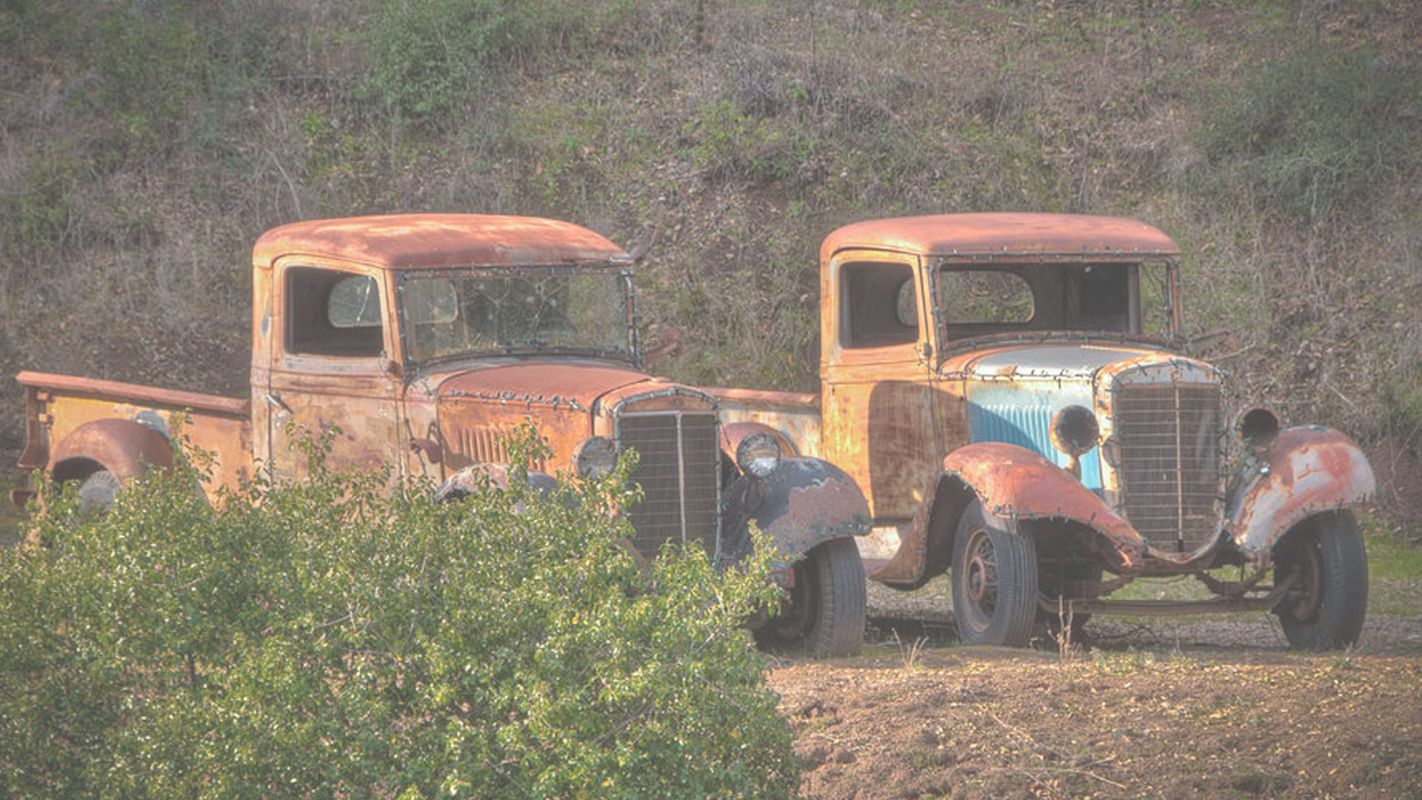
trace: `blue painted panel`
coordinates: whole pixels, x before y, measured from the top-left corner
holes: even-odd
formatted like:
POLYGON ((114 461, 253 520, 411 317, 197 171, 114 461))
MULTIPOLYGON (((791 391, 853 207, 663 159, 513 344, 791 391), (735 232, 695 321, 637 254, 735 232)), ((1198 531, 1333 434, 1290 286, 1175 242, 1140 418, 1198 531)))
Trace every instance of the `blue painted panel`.
MULTIPOLYGON (((1030 383, 1010 385, 996 384, 970 384, 968 388, 969 432, 973 442, 995 441, 1015 444, 1034 451, 1064 468, 1071 460, 1052 445, 1049 432, 1051 417, 1061 408, 1074 404, 1092 408, 1090 389, 1084 382, 1068 381, 1035 381, 1030 383)), ((1081 457, 1082 483, 1093 490, 1101 491, 1099 447, 1081 457)))

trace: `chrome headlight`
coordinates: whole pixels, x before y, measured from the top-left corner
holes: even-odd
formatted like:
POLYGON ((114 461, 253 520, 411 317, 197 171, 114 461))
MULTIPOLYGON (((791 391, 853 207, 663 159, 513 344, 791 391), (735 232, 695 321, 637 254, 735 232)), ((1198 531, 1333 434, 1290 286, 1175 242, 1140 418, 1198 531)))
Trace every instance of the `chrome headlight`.
POLYGON ((758 478, 764 478, 771 474, 779 464, 781 453, 779 442, 772 434, 759 432, 750 435, 743 439, 737 449, 736 456, 737 465, 743 472, 758 478))
POLYGON ((595 480, 606 477, 616 467, 618 455, 615 443, 604 436, 591 436, 576 447, 573 455, 575 472, 581 478, 595 480))
POLYGON ((1053 416, 1050 426, 1050 436, 1055 447, 1069 456, 1078 457, 1089 451, 1097 445, 1100 435, 1099 425, 1093 412, 1081 405, 1070 405, 1061 409, 1053 416))

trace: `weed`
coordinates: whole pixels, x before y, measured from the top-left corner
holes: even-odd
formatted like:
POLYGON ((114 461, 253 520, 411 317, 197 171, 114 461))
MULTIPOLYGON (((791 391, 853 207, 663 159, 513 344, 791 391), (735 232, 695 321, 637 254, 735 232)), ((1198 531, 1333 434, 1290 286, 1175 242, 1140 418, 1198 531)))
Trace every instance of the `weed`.
POLYGON ((894 630, 893 634, 895 643, 898 650, 903 669, 910 671, 916 670, 924 647, 928 642, 928 637, 918 637, 910 643, 906 644, 900 639, 898 631, 894 630))

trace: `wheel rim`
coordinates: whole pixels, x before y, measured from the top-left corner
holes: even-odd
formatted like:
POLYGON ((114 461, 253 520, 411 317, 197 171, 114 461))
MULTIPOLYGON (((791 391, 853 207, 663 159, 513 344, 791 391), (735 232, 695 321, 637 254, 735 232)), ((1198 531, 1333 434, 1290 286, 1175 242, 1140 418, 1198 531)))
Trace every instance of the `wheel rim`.
POLYGON ((810 591, 808 571, 805 567, 805 561, 801 560, 793 566, 793 586, 787 590, 780 611, 771 621, 771 629, 777 638, 785 642, 791 642, 800 639, 808 629, 811 622, 809 597, 810 591))
POLYGON ((996 607, 998 594, 998 575, 996 557, 989 533, 984 529, 977 529, 972 532, 966 548, 967 557, 965 565, 964 587, 966 599, 979 614, 990 619, 996 607))
POLYGON ((1291 552, 1289 562, 1291 575, 1296 577, 1297 585, 1291 590, 1283 609, 1291 618, 1301 621, 1309 621, 1316 617, 1322 602, 1322 558, 1318 543, 1310 536, 1291 552))

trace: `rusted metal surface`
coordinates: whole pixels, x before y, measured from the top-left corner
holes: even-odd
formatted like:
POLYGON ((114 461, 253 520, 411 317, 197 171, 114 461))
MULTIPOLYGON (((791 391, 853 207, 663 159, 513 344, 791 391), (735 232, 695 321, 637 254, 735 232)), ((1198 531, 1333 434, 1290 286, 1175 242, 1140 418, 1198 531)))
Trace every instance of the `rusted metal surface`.
POLYGON ((1024 520, 1062 520, 1080 523, 1099 533, 1110 546, 1105 556, 1113 568, 1129 571, 1145 556, 1145 542, 1129 523, 1108 507, 1105 502, 1063 469, 1034 452, 1014 445, 997 442, 982 442, 965 446, 948 455, 943 462, 944 472, 961 480, 975 492, 986 511, 1013 526, 1024 520))
POLYGON ((823 241, 820 260, 827 265, 837 252, 850 248, 879 249, 935 256, 1000 257, 1102 256, 1117 255, 1133 259, 1179 256, 1179 247, 1158 229, 1138 221, 1119 218, 1056 214, 1014 213, 976 213, 940 215, 874 220, 851 224, 834 231, 823 241))
POLYGON ((795 443, 778 430, 768 425, 754 422, 735 422, 721 425, 720 444, 722 452, 734 463, 736 454, 741 443, 744 439, 756 433, 765 433, 775 438, 779 444, 782 457, 799 456, 795 443))
POLYGON ((420 269, 471 266, 523 266, 605 262, 632 263, 629 255, 601 235, 569 223, 541 218, 464 214, 413 214, 320 220, 295 223, 270 230, 257 240, 253 254, 253 265, 264 270, 281 257, 294 254, 319 255, 383 269, 420 269))
POLYGON ((441 397, 450 399, 469 398, 521 405, 568 406, 577 410, 587 411, 598 398, 611 391, 649 380, 649 376, 629 368, 582 360, 540 358, 535 360, 527 359, 470 370, 453 375, 441 382, 436 390, 441 397))
POLYGON ((1313 515, 1367 502, 1377 489, 1374 474, 1363 452, 1350 438, 1335 430, 1319 426, 1286 428, 1278 434, 1262 464, 1250 465, 1246 478, 1232 495, 1229 512, 1229 527, 1236 545, 1250 556, 1261 557, 1267 555, 1279 537, 1295 525, 1313 515))
POLYGON ((764 479, 743 476, 731 484, 726 493, 725 533, 728 553, 734 557, 744 553, 749 543, 748 522, 752 521, 773 539, 781 555, 791 562, 821 542, 838 538, 866 535, 870 530, 870 517, 867 503, 860 488, 844 471, 821 459, 792 457, 782 459, 778 467, 764 479))
POLYGON ((149 427, 126 419, 99 419, 79 426, 67 435, 54 447, 47 470, 62 479, 68 465, 77 461, 96 462, 120 479, 136 478, 150 468, 168 468, 172 467, 173 451, 167 437, 149 427))
POLYGON ((724 424, 759 424, 777 432, 792 442, 799 455, 823 456, 822 443, 821 416, 819 404, 820 395, 782 392, 765 392, 714 387, 703 389, 716 399, 724 424))
POLYGON ((25 386, 72 394, 98 396, 108 399, 121 399, 136 404, 194 410, 236 417, 247 417, 249 409, 247 400, 91 378, 30 371, 22 371, 16 375, 16 381, 25 386))
POLYGON ((762 406, 770 406, 807 411, 818 411, 820 406, 820 395, 816 393, 803 393, 776 391, 769 391, 723 387, 703 387, 704 391, 723 402, 738 402, 762 406))

